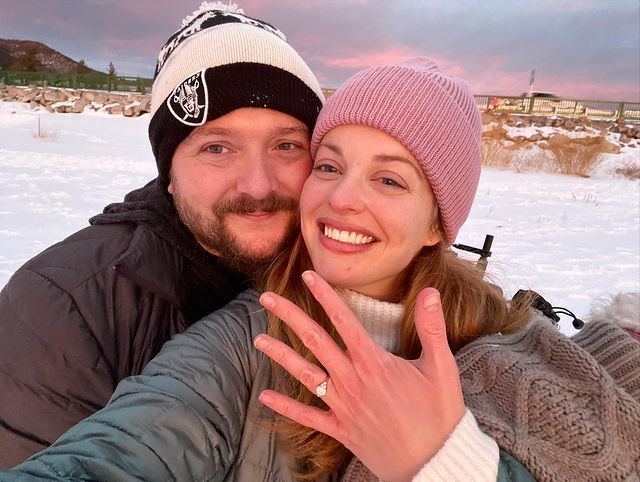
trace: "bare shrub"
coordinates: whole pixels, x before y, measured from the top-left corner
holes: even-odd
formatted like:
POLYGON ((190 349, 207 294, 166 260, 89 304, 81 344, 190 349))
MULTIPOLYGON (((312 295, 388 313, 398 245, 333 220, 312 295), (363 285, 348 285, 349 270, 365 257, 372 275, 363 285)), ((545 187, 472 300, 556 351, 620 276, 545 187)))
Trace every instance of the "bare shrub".
POLYGON ((58 136, 57 132, 49 130, 43 128, 41 124, 41 118, 39 115, 35 117, 37 118, 36 124, 36 128, 33 134, 34 138, 52 142, 56 140, 58 136))
POLYGON ((623 176, 628 179, 635 180, 640 180, 640 164, 628 164, 630 165, 623 166, 616 168, 615 173, 623 176))
POLYGON ((511 168, 514 162, 513 155, 514 155, 514 151, 506 147, 503 142, 497 139, 485 139, 482 144, 481 155, 482 165, 492 167, 504 169, 507 168, 511 168))
POLYGON ((499 127, 483 133, 483 140, 481 150, 481 161, 484 166, 502 169, 511 169, 518 170, 522 160, 522 148, 514 142, 506 140, 506 132, 504 128, 499 127))
POLYGON ((52 131, 43 129, 39 129, 41 130, 33 132, 33 137, 36 139, 40 139, 44 141, 52 142, 56 141, 58 137, 58 133, 56 131, 52 131))
POLYGON ((560 134, 556 134, 549 138, 547 142, 539 143, 540 147, 545 150, 557 169, 560 173, 585 177, 589 177, 597 165, 601 154, 606 153, 618 153, 620 148, 606 140, 605 136, 577 138, 573 138, 560 134))
POLYGON ((489 133, 485 133, 483 140, 481 151, 481 157, 482 165, 488 167, 513 170, 517 172, 545 170, 548 162, 544 155, 540 156, 536 155, 539 151, 533 143, 515 141, 502 138, 498 135, 489 133))

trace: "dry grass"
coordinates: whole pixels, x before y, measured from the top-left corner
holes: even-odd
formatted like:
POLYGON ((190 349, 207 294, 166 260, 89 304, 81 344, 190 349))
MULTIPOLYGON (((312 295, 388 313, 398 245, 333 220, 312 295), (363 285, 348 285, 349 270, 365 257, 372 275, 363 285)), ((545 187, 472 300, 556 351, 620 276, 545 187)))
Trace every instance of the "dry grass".
POLYGON ((39 131, 35 131, 32 136, 36 139, 40 139, 44 141, 52 142, 56 141, 58 137, 58 133, 55 131, 51 131, 42 129, 39 131))
POLYGON ((519 142, 497 138, 498 137, 484 136, 481 152, 482 165, 499 169, 506 169, 513 170, 517 172, 536 171, 543 171, 554 170, 549 165, 549 161, 546 155, 533 143, 519 142))
POLYGON ((632 180, 640 180, 640 164, 631 164, 629 165, 620 167, 615 170, 616 173, 625 177, 632 180))
POLYGON ((524 154, 522 148, 512 141, 505 140, 506 132, 502 127, 500 127, 484 133, 481 154, 482 165, 502 169, 513 169, 518 170, 523 160, 524 154))
POLYGON ((539 144, 542 149, 546 151, 555 166, 560 173, 585 177, 589 177, 597 165, 601 154, 606 153, 615 153, 619 152, 619 148, 606 140, 603 136, 579 138, 571 138, 561 134, 557 134, 549 138, 547 142, 539 144))
MULTIPOLYGON (((558 133, 545 141, 533 142, 526 141, 518 142, 506 139, 506 132, 501 127, 484 133, 482 151, 482 162, 484 166, 520 171, 535 171, 558 172, 565 174, 585 177, 589 177, 600 161, 600 155, 604 153, 618 153, 620 148, 606 140, 604 136, 577 138, 572 138, 558 133)), ((620 173, 632 178, 638 175, 637 166, 622 168, 620 173)))

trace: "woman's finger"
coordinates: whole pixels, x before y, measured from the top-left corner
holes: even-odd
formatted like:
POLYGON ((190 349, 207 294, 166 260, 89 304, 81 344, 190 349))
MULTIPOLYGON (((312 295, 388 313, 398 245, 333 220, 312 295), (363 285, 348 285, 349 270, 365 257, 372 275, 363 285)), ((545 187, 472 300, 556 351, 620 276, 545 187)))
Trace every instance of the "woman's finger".
POLYGON ((284 395, 272 390, 265 390, 260 394, 259 398, 262 403, 277 413, 290 419, 302 425, 324 433, 332 437, 341 442, 343 441, 338 429, 339 427, 337 420, 332 412, 323 410, 315 407, 311 407, 284 395))
POLYGON ((415 311, 415 324, 417 333, 422 345, 422 353, 418 365, 423 370, 428 369, 432 375, 439 374, 446 376, 454 376, 458 378, 456 362, 448 343, 445 320, 439 292, 433 288, 425 288, 417 297, 415 311))
POLYGON ((326 373, 321 368, 307 360, 286 344, 267 335, 261 334, 254 341, 254 346, 277 363, 313 393, 316 394, 316 388, 324 382, 328 377, 326 373))
POLYGON ((337 374, 347 372, 350 368, 350 361, 344 352, 325 330, 296 305, 288 300, 272 292, 266 292, 260 298, 260 303, 267 309, 289 326, 329 373, 332 377, 337 374))
POLYGON ((352 357, 365 361, 369 359, 378 347, 353 312, 346 303, 322 277, 313 271, 309 270, 302 273, 302 278, 315 298, 321 305, 327 314, 330 320, 335 327, 352 357))

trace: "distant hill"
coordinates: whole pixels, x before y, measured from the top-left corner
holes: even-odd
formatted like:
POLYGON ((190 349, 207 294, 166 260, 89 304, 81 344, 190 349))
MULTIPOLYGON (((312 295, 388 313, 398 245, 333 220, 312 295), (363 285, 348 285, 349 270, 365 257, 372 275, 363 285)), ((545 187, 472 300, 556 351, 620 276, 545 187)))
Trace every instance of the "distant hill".
POLYGON ((97 73, 106 74, 87 67, 82 61, 77 62, 55 50, 40 42, 27 40, 4 39, 0 38, 0 69, 22 71, 43 71, 61 73, 97 73))

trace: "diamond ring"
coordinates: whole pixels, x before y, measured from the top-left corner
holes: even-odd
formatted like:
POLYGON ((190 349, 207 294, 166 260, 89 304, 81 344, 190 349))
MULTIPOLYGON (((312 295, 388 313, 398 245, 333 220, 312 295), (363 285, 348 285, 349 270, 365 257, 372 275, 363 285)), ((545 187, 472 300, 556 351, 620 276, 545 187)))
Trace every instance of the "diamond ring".
POLYGON ((327 393, 327 388, 328 376, 322 383, 317 386, 316 385, 315 391, 316 395, 321 398, 325 396, 327 393))

